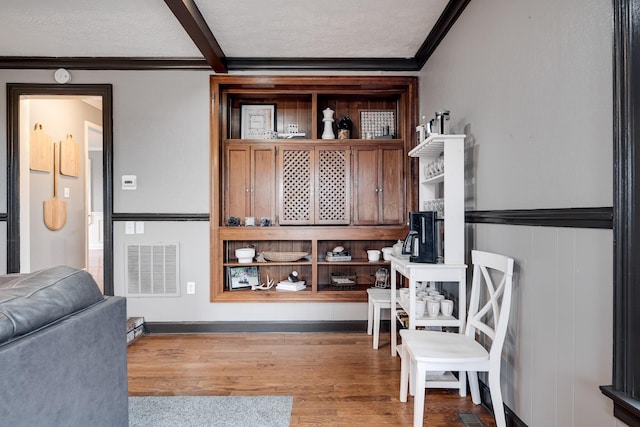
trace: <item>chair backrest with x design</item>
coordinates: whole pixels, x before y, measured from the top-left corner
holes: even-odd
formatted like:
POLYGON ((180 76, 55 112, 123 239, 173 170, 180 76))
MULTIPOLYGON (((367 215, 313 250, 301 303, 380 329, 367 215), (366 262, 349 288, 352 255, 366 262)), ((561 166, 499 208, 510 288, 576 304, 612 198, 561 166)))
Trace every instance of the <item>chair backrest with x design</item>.
POLYGON ((472 262, 474 266, 469 309, 465 331, 465 335, 475 338, 478 331, 491 339, 490 358, 499 360, 506 333, 511 302, 514 260, 502 255, 474 250, 472 250, 472 262))

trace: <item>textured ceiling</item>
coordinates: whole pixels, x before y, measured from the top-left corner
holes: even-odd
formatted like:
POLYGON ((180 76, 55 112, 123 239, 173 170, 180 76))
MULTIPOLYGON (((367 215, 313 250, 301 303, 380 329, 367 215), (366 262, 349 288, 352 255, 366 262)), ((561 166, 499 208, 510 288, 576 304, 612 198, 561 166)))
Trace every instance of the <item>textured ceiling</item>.
POLYGON ((322 0, 268 0, 194 0, 227 57, 250 57, 369 58, 410 58, 414 56, 447 4, 449 0, 322 0))
POLYGON ((110 0, 98 1, 76 0, 2 0, 0 19, 0 56, 115 57, 201 57, 201 54, 170 10, 162 0, 110 0))
MULTIPOLYGON (((269 0, 193 0, 227 58, 410 58, 414 56, 447 4, 449 0, 269 0)), ((2 0, 0 19, 0 57, 107 57, 202 58, 202 54, 164 1, 158 0, 2 0)))

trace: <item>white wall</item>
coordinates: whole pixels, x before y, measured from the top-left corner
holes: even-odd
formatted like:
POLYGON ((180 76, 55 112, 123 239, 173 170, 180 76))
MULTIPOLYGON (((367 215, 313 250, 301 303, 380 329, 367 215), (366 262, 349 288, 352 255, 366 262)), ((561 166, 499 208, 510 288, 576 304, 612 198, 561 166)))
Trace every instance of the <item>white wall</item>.
MULTIPOLYGON (((114 213, 177 213, 200 214, 209 212, 210 74, 206 71, 92 71, 72 70, 72 82, 78 84, 113 84, 114 213), (137 175, 138 187, 137 191, 123 191, 120 187, 120 176, 130 174, 137 175)), ((125 268, 124 251, 126 243, 178 242, 180 252, 180 277, 181 295, 177 297, 128 298, 129 315, 144 316, 147 321, 164 322, 263 320, 268 321, 343 320, 366 320, 366 303, 210 303, 209 280, 209 223, 205 221, 185 222, 152 222, 145 222, 145 233, 141 235, 125 235, 123 222, 114 224, 114 288, 117 295, 125 294, 125 268), (196 295, 186 295, 186 281, 196 281, 196 295)), ((54 83, 52 70, 0 70, 0 100, 5 98, 6 83, 54 83)), ((6 163, 6 103, 0 103, 0 166, 6 163)), ((6 176, 0 174, 0 208, 6 199, 6 176)))
MULTIPOLYGON (((33 271, 62 264, 80 268, 86 267, 86 208, 85 187, 86 153, 84 129, 84 121, 89 120, 100 125, 102 118, 100 110, 78 99, 31 99, 27 101, 30 121, 28 128, 33 129, 36 122, 42 124, 44 130, 58 146, 70 133, 79 148, 79 176, 75 177, 59 174, 57 194, 59 199, 64 201, 66 206, 66 223, 62 229, 55 231, 47 229, 43 220, 43 201, 53 197, 53 172, 31 171, 27 168, 21 169, 21 175, 29 174, 30 216, 30 236, 26 244, 31 241, 29 267, 26 271, 33 271), (64 197, 64 188, 69 188, 69 197, 64 197)), ((28 147, 21 147, 21 155, 29 155, 28 147)))
MULTIPOLYGON (((612 4, 597 0, 557 0, 523 1, 486 0, 470 4, 421 72, 420 87, 421 114, 431 118, 436 110, 450 109, 452 133, 467 133, 466 147, 467 179, 466 206, 470 210, 528 209, 612 206, 612 149, 612 4)), ((479 224, 467 227, 469 247, 507 254, 517 259, 517 277, 511 323, 503 357, 503 391, 506 404, 529 426, 620 426, 612 415, 612 405, 597 387, 612 383, 612 231, 584 229, 479 224)))

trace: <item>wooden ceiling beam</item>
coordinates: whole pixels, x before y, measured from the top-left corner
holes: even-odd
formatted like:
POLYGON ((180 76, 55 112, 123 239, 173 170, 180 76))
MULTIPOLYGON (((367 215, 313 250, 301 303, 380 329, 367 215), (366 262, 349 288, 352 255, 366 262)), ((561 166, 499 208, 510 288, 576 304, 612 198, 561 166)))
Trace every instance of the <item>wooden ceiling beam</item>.
POLYGON ((433 53, 471 0, 451 0, 445 8, 442 14, 415 55, 415 59, 420 70, 423 67, 429 58, 433 53))
POLYGON ((207 62, 216 73, 228 73, 225 55, 215 38, 204 18, 193 0, 165 0, 165 2, 177 19, 203 55, 207 62))

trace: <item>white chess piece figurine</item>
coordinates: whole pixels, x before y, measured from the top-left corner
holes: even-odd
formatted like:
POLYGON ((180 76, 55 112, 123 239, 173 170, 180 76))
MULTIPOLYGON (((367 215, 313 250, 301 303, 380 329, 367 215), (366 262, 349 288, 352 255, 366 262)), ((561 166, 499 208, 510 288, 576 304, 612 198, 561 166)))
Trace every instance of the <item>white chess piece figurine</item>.
POLYGON ((333 131, 333 126, 334 118, 333 120, 334 111, 327 107, 323 112, 324 132, 323 130, 322 139, 335 139, 335 135, 333 131))

